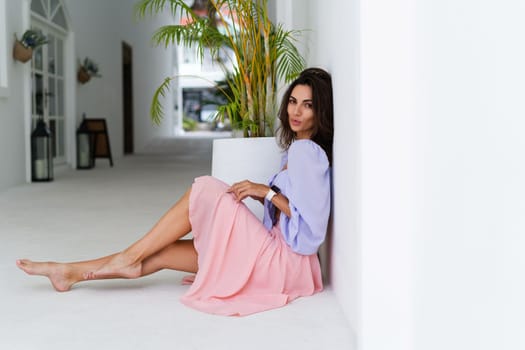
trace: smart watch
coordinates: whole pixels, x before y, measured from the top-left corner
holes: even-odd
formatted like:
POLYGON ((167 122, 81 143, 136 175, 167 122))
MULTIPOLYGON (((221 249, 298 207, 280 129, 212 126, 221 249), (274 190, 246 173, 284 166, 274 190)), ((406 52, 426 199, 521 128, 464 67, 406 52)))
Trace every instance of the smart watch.
POLYGON ((281 192, 280 188, 274 185, 272 186, 271 186, 268 192, 265 197, 265 199, 271 202, 272 198, 281 192))

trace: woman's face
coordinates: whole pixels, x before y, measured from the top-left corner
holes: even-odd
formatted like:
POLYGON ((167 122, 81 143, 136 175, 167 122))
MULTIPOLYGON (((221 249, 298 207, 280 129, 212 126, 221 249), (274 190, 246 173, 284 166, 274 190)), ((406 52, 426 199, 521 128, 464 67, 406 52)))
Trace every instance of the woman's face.
POLYGON ((289 98, 287 110, 289 123, 292 130, 296 135, 296 139, 310 139, 314 125, 314 114, 312 98, 312 91, 310 86, 306 85, 296 85, 293 89, 289 98))

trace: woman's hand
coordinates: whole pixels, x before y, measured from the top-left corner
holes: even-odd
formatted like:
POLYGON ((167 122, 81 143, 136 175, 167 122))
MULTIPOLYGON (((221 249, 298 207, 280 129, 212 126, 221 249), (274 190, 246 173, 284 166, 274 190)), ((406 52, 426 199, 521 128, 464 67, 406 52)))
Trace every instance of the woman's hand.
POLYGON ((226 191, 233 194, 237 201, 241 201, 248 197, 252 198, 261 202, 263 202, 265 197, 269 190, 269 186, 262 184, 256 183, 246 180, 239 182, 234 184, 226 191))

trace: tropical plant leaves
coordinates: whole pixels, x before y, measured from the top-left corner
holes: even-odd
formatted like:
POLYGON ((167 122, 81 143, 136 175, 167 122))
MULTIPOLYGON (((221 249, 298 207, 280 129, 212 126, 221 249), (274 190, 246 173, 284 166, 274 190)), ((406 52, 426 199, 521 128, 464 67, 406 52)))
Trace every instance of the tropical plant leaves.
POLYGON ((157 125, 160 125, 164 115, 162 105, 160 101, 160 97, 165 97, 170 85, 172 78, 168 76, 163 82, 157 89, 154 94, 150 108, 150 113, 152 121, 157 125))
MULTIPOLYGON (((296 77, 304 68, 305 62, 295 45, 296 38, 301 32, 293 30, 285 30, 282 25, 274 25, 269 21, 266 5, 267 0, 210 0, 213 11, 209 12, 217 18, 200 17, 182 0, 142 0, 136 5, 137 16, 142 17, 162 12, 168 7, 173 15, 185 16, 188 20, 186 25, 169 25, 161 27, 154 33, 152 40, 158 45, 169 46, 173 43, 196 48, 201 59, 206 49, 227 74, 228 93, 224 94, 228 102, 218 108, 220 118, 230 118, 233 125, 240 125, 250 136, 265 136, 267 130, 272 130, 276 114, 277 81, 288 82, 296 77), (221 51, 225 48, 229 48, 227 57, 235 67, 229 72, 227 62, 222 61, 221 51), (215 26, 215 21, 221 22, 223 26, 215 26), (234 15, 229 17, 227 12, 234 15)), ((167 78, 156 91, 151 106, 151 118, 157 125, 163 118, 162 104, 158 100, 165 95, 172 78, 167 78)))

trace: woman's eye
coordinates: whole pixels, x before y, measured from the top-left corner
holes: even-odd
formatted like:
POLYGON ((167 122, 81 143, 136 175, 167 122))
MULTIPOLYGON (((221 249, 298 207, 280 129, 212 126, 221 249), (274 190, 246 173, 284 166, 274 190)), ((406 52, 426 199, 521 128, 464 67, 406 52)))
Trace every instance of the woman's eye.
POLYGON ((311 103, 306 103, 305 106, 306 107, 310 109, 314 107, 313 106, 311 103))
POLYGON ((293 99, 289 99, 289 104, 294 104, 297 102, 293 99))

